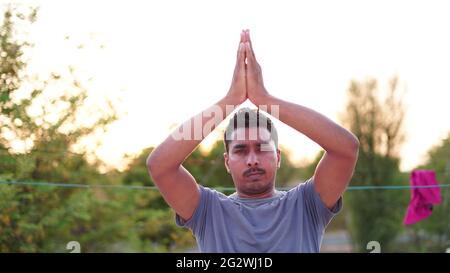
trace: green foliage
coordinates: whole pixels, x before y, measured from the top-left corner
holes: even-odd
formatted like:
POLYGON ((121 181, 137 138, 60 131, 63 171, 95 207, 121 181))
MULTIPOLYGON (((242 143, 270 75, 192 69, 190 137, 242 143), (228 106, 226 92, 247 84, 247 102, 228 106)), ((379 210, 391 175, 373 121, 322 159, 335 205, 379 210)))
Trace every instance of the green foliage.
POLYGON ((70 241, 75 240, 80 242, 84 251, 107 251, 102 245, 112 234, 118 238, 123 229, 121 221, 116 221, 114 214, 116 208, 114 202, 105 202, 96 198, 93 192, 84 190, 27 187, 1 186, 0 195, 3 200, 1 204, 2 211, 0 215, 0 251, 5 252, 66 252, 65 246, 70 241))
MULTIPOLYGON (((399 159, 396 154, 403 140, 403 136, 401 131, 404 111, 401 101, 397 94, 397 80, 395 77, 391 82, 391 87, 384 101, 380 100, 381 96, 375 80, 370 79, 363 83, 352 82, 348 92, 349 98, 346 114, 344 119, 350 129, 358 138, 360 142, 360 149, 358 162, 350 185, 396 185, 407 182, 398 181, 399 173, 399 159)), ((383 190, 371 191, 350 191, 345 198, 349 202, 350 220, 350 233, 357 251, 366 252, 366 246, 369 241, 378 241, 382 246, 383 252, 390 251, 394 241, 401 229, 401 219, 403 211, 402 201, 408 196, 403 192, 383 190)))
MULTIPOLYGON (((87 91, 75 80, 69 80, 70 85, 65 85, 66 91, 61 91, 57 97, 48 97, 45 91, 53 84, 68 80, 54 74, 45 82, 39 82, 25 73, 26 63, 24 57, 24 50, 32 45, 24 41, 20 41, 15 37, 22 29, 15 29, 16 25, 26 26, 36 20, 37 10, 32 8, 27 14, 19 12, 15 7, 9 6, 4 14, 0 37, 0 108, 1 129, 0 134, 0 180, 51 181, 62 183, 93 183, 101 181, 111 182, 98 172, 98 163, 88 163, 85 153, 77 154, 71 151, 73 146, 83 138, 101 130, 117 118, 112 108, 97 111, 100 115, 89 125, 81 125, 76 119, 83 110, 84 102, 87 97, 87 91), (41 86, 30 91, 27 96, 18 97, 17 93, 25 82, 30 86, 41 86), (26 143, 28 148, 21 152, 16 151, 12 146, 12 141, 26 143), (31 115, 29 109, 42 109, 38 115, 31 115), (55 111, 59 106, 63 106, 60 111, 55 111)), ((119 206, 115 199, 106 194, 100 199, 97 192, 82 190, 8 185, 0 184, 0 251, 17 252, 65 252, 65 245, 68 241, 78 240, 86 251, 108 250, 101 245, 109 245, 110 236, 119 240, 125 237, 124 231, 131 221, 122 221, 118 214, 123 213, 129 215, 124 207, 125 211, 118 210, 119 206)))

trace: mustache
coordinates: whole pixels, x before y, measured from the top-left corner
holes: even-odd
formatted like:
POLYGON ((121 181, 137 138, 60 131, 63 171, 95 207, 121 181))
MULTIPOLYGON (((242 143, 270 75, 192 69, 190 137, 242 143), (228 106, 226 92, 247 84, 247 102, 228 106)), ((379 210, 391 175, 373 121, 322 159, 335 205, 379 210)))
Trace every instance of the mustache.
POLYGON ((251 174, 252 173, 260 173, 264 174, 265 172, 265 170, 260 168, 251 168, 247 170, 242 174, 245 176, 247 176, 251 174))

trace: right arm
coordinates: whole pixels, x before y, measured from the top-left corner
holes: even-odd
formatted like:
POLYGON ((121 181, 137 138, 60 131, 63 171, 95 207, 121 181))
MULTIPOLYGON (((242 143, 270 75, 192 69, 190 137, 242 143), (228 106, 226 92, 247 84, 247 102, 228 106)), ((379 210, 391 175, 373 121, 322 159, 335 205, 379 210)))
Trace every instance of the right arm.
MULTIPOLYGON (((245 50, 242 48, 238 53, 236 65, 230 90, 225 97, 212 106, 193 117, 180 126, 158 146, 152 152, 147 159, 147 168, 152 179, 160 191, 163 197, 170 207, 173 208, 178 215, 185 220, 189 220, 192 216, 200 200, 200 195, 198 185, 194 178, 182 165, 184 161, 196 148, 207 135, 229 114, 227 110, 227 105, 234 106, 239 105, 247 99, 245 84, 245 50), (185 134, 185 138, 173 137, 182 131, 181 128, 185 129, 190 128, 190 134, 185 134), (197 134, 194 133, 197 128, 197 134)), ((243 33, 241 33, 241 44, 245 39, 243 33)))

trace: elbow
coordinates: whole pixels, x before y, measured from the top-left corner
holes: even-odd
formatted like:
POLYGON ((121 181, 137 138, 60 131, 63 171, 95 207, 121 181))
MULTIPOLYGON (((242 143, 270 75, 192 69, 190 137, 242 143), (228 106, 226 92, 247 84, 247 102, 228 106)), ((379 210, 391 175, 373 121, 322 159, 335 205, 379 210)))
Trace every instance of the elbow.
POLYGON ((360 143, 358 138, 352 134, 352 137, 348 148, 350 157, 355 158, 357 158, 359 153, 359 151, 360 143))
POLYGON ((153 152, 151 153, 150 153, 146 160, 146 166, 149 173, 152 178, 154 178, 154 177, 157 172, 158 167, 157 166, 157 159, 154 154, 153 152))
POLYGON ((359 153, 360 142, 359 141, 357 137, 352 134, 351 134, 347 140, 339 147, 339 152, 336 151, 335 153, 340 155, 341 157, 353 160, 357 160, 359 153))
POLYGON ((168 165, 166 160, 162 158, 159 154, 157 150, 155 150, 147 157, 146 162, 146 166, 149 174, 152 179, 156 184, 157 182, 161 176, 163 176, 169 172, 173 172, 174 168, 176 168, 177 167, 172 167, 172 165, 168 165))
POLYGON ((334 148, 326 149, 325 149, 327 153, 329 153, 339 157, 343 159, 355 161, 357 160, 359 153, 359 149, 360 143, 357 137, 350 133, 351 134, 346 137, 346 139, 336 144, 334 148))
POLYGON ((150 170, 153 166, 154 164, 152 159, 151 154, 147 157, 146 161, 146 165, 148 170, 150 170))

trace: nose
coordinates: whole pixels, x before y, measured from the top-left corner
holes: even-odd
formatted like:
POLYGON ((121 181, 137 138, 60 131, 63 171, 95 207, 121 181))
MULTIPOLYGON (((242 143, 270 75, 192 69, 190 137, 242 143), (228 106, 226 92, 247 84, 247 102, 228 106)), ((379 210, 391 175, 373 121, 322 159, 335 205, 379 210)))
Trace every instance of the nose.
POLYGON ((259 165, 259 160, 257 156, 254 152, 250 152, 247 157, 246 162, 248 167, 254 167, 259 165))

